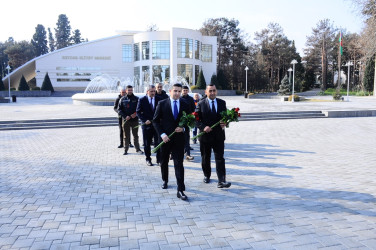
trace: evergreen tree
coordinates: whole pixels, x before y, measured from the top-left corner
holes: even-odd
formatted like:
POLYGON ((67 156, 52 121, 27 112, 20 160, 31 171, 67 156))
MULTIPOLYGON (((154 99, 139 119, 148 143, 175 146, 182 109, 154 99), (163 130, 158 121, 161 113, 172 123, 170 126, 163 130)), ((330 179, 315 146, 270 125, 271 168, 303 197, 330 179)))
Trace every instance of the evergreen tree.
POLYGON ((280 95, 288 95, 290 92, 290 87, 289 80, 287 75, 284 75, 286 76, 282 79, 278 92, 277 90, 279 96, 280 95))
POLYGON ((213 84, 219 89, 217 77, 215 74, 213 74, 210 81, 210 84, 213 84))
POLYGON ((218 84, 217 88, 220 89, 228 89, 228 87, 229 87, 227 83, 228 83, 228 82, 223 70, 221 69, 218 70, 217 78, 218 84))
POLYGON ((39 23, 35 29, 36 31, 31 42, 35 49, 36 56, 39 56, 48 53, 47 39, 46 35, 46 31, 43 25, 40 24, 39 23))
POLYGON ((372 91, 374 86, 374 81, 375 63, 374 56, 370 58, 370 59, 367 63, 363 79, 364 89, 367 91, 372 91))
POLYGON ((4 91, 5 89, 5 87, 1 77, 0 78, 0 91, 4 91))
POLYGON ((50 28, 48 28, 49 38, 49 46, 50 52, 55 51, 55 40, 52 33, 50 28))
POLYGON ((66 15, 64 14, 60 14, 58 18, 58 22, 56 23, 57 27, 56 29, 55 27, 56 47, 58 49, 59 49, 67 47, 70 45, 71 37, 71 28, 70 23, 66 15))
POLYGON ((197 83, 197 89, 206 89, 206 83, 205 78, 203 74, 203 72, 201 69, 200 72, 197 83))
POLYGON ((83 42, 84 40, 83 38, 82 40, 81 34, 79 29, 75 29, 77 30, 74 30, 73 35, 71 39, 73 44, 78 44, 83 42))
POLYGON ((42 90, 54 92, 54 88, 53 87, 50 79, 48 73, 46 73, 45 77, 42 84, 41 89, 42 90))
POLYGON ((22 74, 21 80, 20 78, 20 82, 18 88, 19 91, 26 91, 30 90, 30 89, 24 76, 22 74))

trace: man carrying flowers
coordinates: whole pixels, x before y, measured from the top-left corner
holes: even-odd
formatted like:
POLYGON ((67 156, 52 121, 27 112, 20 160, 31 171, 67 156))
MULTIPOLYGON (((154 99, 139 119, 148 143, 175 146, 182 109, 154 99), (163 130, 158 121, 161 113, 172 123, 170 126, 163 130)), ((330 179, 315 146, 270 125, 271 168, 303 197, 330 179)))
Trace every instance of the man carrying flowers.
POLYGON ((206 87, 205 93, 207 97, 199 102, 196 107, 195 114, 197 117, 197 126, 203 135, 199 137, 202 162, 201 164, 204 175, 204 183, 209 183, 211 175, 211 152, 213 149, 216 165, 216 171, 218 179, 218 188, 227 188, 231 186, 231 182, 226 182, 226 174, 224 154, 225 128, 227 124, 222 121, 221 113, 226 112, 227 110, 225 101, 216 97, 217 95, 217 90, 215 84, 211 84, 206 87), (220 126, 211 127, 218 122, 220 126))

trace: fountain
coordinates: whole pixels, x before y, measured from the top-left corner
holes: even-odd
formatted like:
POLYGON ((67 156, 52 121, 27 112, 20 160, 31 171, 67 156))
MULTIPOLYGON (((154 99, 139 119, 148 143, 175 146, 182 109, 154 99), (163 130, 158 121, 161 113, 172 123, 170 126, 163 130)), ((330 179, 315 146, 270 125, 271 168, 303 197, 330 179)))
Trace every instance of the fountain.
MULTIPOLYGON (((113 78, 106 74, 102 74, 97 76, 91 80, 84 92, 85 93, 79 93, 72 96, 73 104, 82 105, 90 105, 109 106, 113 106, 115 101, 119 94, 121 88, 130 85, 134 86, 134 95, 141 97, 145 95, 149 82, 140 83, 139 79, 135 78, 113 78)), ((192 95, 190 87, 188 83, 184 77, 178 76, 174 82, 180 83, 189 87, 189 91, 190 95, 192 95)), ((170 83, 168 80, 164 82, 163 89, 168 93, 170 83)), ((155 76, 154 82, 160 82, 159 78, 155 76)))

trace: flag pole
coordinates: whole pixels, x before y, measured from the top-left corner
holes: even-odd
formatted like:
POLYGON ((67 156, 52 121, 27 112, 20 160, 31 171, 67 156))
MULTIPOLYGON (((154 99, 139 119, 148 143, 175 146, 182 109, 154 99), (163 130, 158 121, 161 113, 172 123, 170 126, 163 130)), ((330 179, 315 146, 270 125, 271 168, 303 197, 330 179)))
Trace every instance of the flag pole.
POLYGON ((338 61, 338 87, 337 85, 338 91, 340 91, 341 85, 341 62, 342 46, 342 33, 340 30, 340 35, 339 40, 340 44, 339 44, 338 61))

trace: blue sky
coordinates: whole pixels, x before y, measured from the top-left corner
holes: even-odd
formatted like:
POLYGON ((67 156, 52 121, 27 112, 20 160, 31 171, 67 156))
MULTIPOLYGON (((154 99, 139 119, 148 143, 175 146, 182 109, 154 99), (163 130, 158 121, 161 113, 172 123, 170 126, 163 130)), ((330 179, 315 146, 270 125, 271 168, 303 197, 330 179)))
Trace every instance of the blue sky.
POLYGON ((353 2, 349 0, 236 0, 229 1, 221 0, 212 1, 206 0, 190 0, 186 1, 174 0, 108 0, 104 1, 92 0, 66 0, 62 1, 46 0, 10 0, 1 2, 2 13, 0 17, 0 41, 4 42, 11 36, 17 41, 31 39, 37 25, 41 24, 48 28, 55 28, 59 14, 66 14, 71 23, 72 29, 80 29, 82 36, 91 40, 117 35, 116 30, 146 30, 147 25, 156 24, 159 30, 166 30, 172 27, 199 29, 205 20, 212 18, 225 17, 239 20, 241 30, 246 33, 253 43, 254 33, 263 29, 271 22, 279 23, 290 40, 295 40, 298 51, 302 53, 307 36, 311 34, 318 21, 326 18, 330 19, 335 27, 341 27, 350 32, 360 32, 363 26, 363 21, 354 8, 353 2))

